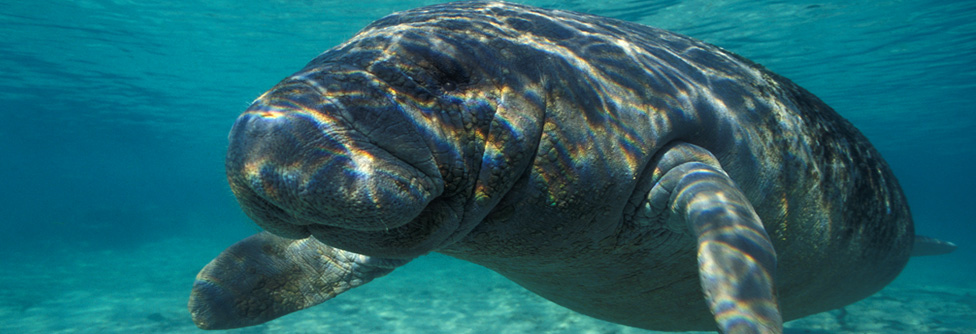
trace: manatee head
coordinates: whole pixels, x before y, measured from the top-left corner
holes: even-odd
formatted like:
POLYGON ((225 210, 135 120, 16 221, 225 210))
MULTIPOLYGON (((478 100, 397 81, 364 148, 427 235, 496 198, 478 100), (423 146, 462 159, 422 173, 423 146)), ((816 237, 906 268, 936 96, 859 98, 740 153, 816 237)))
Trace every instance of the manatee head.
POLYGON ((312 236, 330 246, 370 256, 399 258, 419 255, 462 240, 492 209, 528 168, 541 134, 546 103, 541 65, 555 61, 549 54, 502 36, 520 36, 517 31, 497 25, 493 16, 474 16, 459 20, 433 12, 420 11, 409 15, 394 15, 371 24, 352 39, 328 51, 257 99, 233 126, 227 160, 229 182, 244 211, 263 228, 278 235, 293 238, 312 236))
POLYGON ((418 130, 419 126, 407 116, 382 83, 366 71, 336 67, 297 74, 285 80, 257 99, 237 120, 230 133, 226 169, 231 188, 246 214, 264 229, 283 237, 302 238, 311 235, 332 246, 367 255, 389 257, 413 257, 430 251, 445 240, 455 227, 450 219, 422 212, 433 210, 430 204, 443 192, 444 184, 427 140, 418 130))

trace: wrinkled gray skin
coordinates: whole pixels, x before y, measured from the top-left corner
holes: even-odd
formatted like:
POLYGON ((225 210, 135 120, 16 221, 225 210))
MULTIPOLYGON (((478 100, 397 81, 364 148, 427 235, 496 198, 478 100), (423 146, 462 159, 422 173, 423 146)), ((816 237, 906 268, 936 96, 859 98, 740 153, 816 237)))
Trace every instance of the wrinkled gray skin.
POLYGON ((349 41, 326 52, 257 99, 232 128, 226 166, 230 184, 244 211, 267 231, 235 244, 200 272, 191 294, 190 311, 200 328, 230 328, 257 324, 316 304, 387 273, 415 257, 435 251, 486 266, 545 298, 587 315, 627 325, 656 330, 718 330, 729 333, 781 333, 783 321, 847 305, 880 290, 900 272, 913 249, 913 226, 907 203, 889 167, 862 134, 820 100, 792 82, 722 49, 673 33, 613 19, 499 3, 455 3, 394 14, 371 24, 349 41))

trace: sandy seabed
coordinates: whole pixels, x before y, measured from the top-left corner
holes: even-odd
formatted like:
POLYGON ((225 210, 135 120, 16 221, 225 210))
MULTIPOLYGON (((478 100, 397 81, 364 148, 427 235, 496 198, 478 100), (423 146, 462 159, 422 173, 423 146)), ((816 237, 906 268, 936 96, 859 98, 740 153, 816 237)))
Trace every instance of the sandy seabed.
MULTIPOLYGON (((82 250, 59 248, 55 245, 3 254, 3 274, 0 278, 0 333, 205 333, 192 324, 185 304, 196 272, 227 245, 208 240, 175 238, 135 246, 127 249, 82 250)), ((565 309, 527 291, 497 274, 479 266, 436 254, 418 259, 391 274, 320 305, 259 326, 227 331, 235 333, 634 333, 655 333, 597 320, 565 309)), ((788 322, 786 333, 976 333, 976 284, 957 279, 941 283, 939 271, 959 273, 949 262, 920 258, 913 261, 898 280, 874 296, 843 308, 788 322)), ((962 275, 976 276, 976 269, 970 268, 971 273, 962 275)))

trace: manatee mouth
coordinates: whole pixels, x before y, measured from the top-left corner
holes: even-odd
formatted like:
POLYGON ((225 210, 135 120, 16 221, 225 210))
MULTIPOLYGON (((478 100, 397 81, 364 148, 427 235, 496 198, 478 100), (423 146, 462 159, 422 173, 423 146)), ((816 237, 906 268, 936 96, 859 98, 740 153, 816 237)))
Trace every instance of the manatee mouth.
POLYGON ((260 226, 271 233, 287 238, 298 239, 312 236, 324 243, 333 247, 369 256, 385 258, 413 258, 427 253, 443 246, 458 228, 458 219, 437 219, 429 213, 444 209, 444 205, 440 201, 435 201, 426 207, 417 217, 399 226, 385 229, 352 229, 325 219, 310 220, 290 213, 285 209, 261 196, 248 187, 234 191, 245 213, 260 226))
MULTIPOLYGON (((373 248, 401 253, 429 243, 440 236, 448 226, 419 218, 443 190, 443 183, 425 144, 395 131, 386 138, 376 138, 376 130, 362 131, 362 122, 345 119, 343 110, 322 100, 320 93, 305 85, 290 85, 278 89, 288 96, 266 95, 255 102, 237 121, 231 131, 226 166, 229 183, 242 208, 258 225, 275 234, 291 238, 302 238, 312 235, 326 244, 371 256, 373 248), (381 147, 377 142, 401 143, 381 147)), ((366 126, 378 126, 367 122, 366 126)))

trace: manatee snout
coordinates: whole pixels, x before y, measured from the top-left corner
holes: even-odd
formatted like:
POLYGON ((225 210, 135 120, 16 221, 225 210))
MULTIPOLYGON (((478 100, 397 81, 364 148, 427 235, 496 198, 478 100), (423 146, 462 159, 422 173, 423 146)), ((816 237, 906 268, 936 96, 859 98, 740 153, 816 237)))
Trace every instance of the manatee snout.
POLYGON ((397 140, 388 136, 396 131, 384 130, 405 126, 390 118, 364 117, 358 114, 396 112, 396 108, 387 104, 368 106, 355 103, 352 111, 343 106, 356 101, 344 101, 309 85, 284 83, 259 98, 237 120, 230 133, 226 169, 231 188, 243 209, 254 221, 267 230, 284 237, 301 238, 311 235, 322 237, 316 231, 337 228, 355 231, 385 231, 408 223, 421 212, 428 203, 442 191, 440 179, 429 174, 437 168, 424 165, 419 168, 408 160, 427 161, 432 159, 414 156, 425 151, 413 148, 399 149, 397 145, 382 146, 383 141, 397 140))

